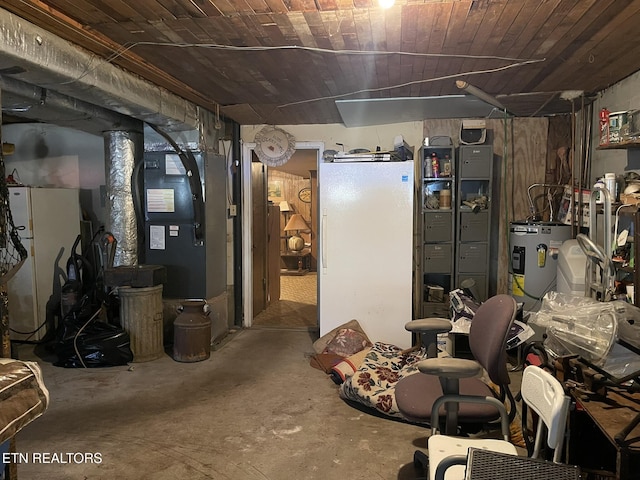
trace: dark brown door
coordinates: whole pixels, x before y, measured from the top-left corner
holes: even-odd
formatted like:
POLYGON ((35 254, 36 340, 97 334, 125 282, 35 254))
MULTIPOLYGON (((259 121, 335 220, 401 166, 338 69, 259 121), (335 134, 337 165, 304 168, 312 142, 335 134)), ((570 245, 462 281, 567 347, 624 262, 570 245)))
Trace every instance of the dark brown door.
POLYGON ((266 180, 266 169, 264 165, 257 161, 252 161, 252 253, 253 275, 252 281, 253 307, 253 318, 266 308, 267 304, 267 207, 266 180))
POLYGON ((280 299, 280 291, 281 287, 280 280, 280 217, 281 215, 279 206, 271 204, 268 208, 268 272, 267 277, 268 297, 267 302, 269 306, 280 299))

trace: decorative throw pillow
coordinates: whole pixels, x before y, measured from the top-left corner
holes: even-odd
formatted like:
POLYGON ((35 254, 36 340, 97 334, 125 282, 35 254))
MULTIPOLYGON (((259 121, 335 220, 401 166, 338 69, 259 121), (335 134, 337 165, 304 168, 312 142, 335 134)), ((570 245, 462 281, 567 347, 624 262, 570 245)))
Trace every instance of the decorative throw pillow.
POLYGON ((347 328, 361 332, 366 338, 366 335, 364 331, 357 320, 353 319, 333 329, 321 337, 313 343, 313 348, 315 352, 320 354, 324 352, 329 342, 334 339, 338 331, 342 329, 347 328))
POLYGON ((320 370, 327 374, 330 374, 334 366, 342 362, 345 358, 340 355, 329 353, 314 354, 310 358, 310 366, 320 370))
POLYGON ((362 350, 366 347, 371 345, 368 339, 362 332, 347 328, 338 330, 336 335, 327 345, 323 353, 332 353, 340 355, 344 357, 348 357, 362 350))

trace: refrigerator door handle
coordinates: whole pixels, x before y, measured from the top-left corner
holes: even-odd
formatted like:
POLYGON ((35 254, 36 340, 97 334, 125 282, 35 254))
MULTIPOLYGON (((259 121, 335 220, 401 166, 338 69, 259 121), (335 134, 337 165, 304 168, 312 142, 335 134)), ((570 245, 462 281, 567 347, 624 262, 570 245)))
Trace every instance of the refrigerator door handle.
POLYGON ((322 216, 321 224, 322 236, 321 241, 322 239, 321 247, 322 253, 321 257, 323 272, 327 267, 327 213, 324 209, 322 216))

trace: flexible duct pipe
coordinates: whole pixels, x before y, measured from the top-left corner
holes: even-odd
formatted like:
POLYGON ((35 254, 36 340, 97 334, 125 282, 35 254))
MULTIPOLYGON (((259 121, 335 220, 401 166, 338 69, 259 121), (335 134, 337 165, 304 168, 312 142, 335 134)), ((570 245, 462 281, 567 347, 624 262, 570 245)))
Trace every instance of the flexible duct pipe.
POLYGON ((105 157, 108 221, 107 229, 112 233, 118 242, 114 260, 114 266, 138 264, 137 222, 132 193, 132 174, 137 161, 143 154, 143 136, 140 132, 122 131, 110 131, 104 132, 105 148, 105 157))
MULTIPOLYGON (((35 85, 96 105, 157 125, 166 130, 174 131, 197 128, 199 121, 199 109, 195 104, 100 58, 51 33, 44 30, 5 10, 0 9, 0 65, 15 68, 20 81, 35 85)), ((200 97, 201 104, 211 109, 215 106, 200 97)))

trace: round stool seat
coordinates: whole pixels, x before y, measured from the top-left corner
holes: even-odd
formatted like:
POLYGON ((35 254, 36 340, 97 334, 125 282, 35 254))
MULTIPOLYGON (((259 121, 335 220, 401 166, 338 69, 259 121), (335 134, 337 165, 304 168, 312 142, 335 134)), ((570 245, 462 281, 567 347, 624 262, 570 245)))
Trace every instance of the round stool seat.
POLYGON ((449 320, 441 318, 425 318, 423 319, 416 319, 405 324, 405 329, 410 332, 421 333, 447 333, 451 331, 452 325, 449 320))

